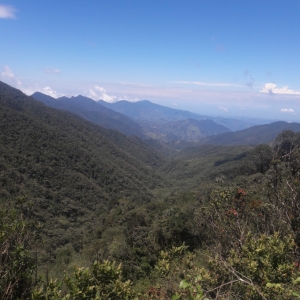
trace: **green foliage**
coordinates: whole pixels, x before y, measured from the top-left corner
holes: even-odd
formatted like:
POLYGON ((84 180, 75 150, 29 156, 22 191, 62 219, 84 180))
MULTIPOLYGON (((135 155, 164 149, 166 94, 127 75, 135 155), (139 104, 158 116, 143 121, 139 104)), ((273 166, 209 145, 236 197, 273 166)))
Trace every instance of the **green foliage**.
POLYGON ((273 149, 270 146, 261 144, 263 145, 259 145, 247 155, 247 162, 249 170, 248 172, 254 173, 261 172, 259 173, 264 173, 269 169, 271 160, 272 160, 275 154, 273 149))
POLYGON ((244 242, 242 247, 231 249, 227 257, 223 257, 219 254, 210 258, 209 264, 206 268, 197 270, 198 275, 193 277, 189 277, 181 281, 179 288, 173 299, 247 299, 251 300, 292 299, 298 299, 299 287, 297 286, 299 281, 299 273, 296 269, 292 258, 292 254, 295 247, 294 240, 290 237, 281 238, 277 232, 273 235, 269 236, 262 235, 256 238, 249 234, 244 242))
POLYGON ((180 282, 179 287, 179 291, 175 293, 172 297, 172 300, 182 299, 193 300, 208 300, 208 299, 205 295, 200 283, 201 283, 202 277, 203 276, 199 275, 190 283, 186 280, 185 279, 180 282))
POLYGON ((224 271, 227 272, 229 280, 238 280, 235 285, 234 292, 249 299, 275 299, 286 299, 291 296, 291 285, 294 274, 295 267, 292 259, 292 255, 294 248, 294 240, 290 237, 281 237, 276 233, 271 236, 262 235, 258 239, 248 235, 241 250, 232 249, 226 261, 223 265, 225 267, 224 271))
POLYGON ((43 287, 40 288, 33 291, 32 296, 32 300, 56 300, 60 299, 65 300, 107 300, 111 299, 116 300, 127 300, 134 299, 135 295, 132 289, 130 280, 124 281, 121 274, 121 265, 117 266, 115 264, 108 261, 104 261, 101 263, 95 261, 91 268, 76 268, 72 275, 67 274, 61 282, 57 281, 51 281, 43 287))
MULTIPOLYGON (((176 262, 178 265, 178 258, 182 258, 187 250, 189 248, 183 244, 182 246, 177 247, 173 246, 170 250, 166 251, 161 250, 159 259, 155 267, 158 271, 161 276, 163 277, 167 277, 170 273, 170 272, 174 271, 174 268, 178 270, 178 266, 176 266, 176 262)), ((191 259, 190 256, 189 259, 191 259)))
POLYGON ((33 283, 32 277, 35 267, 34 260, 30 249, 32 241, 29 230, 29 223, 24 219, 22 215, 18 214, 15 210, 11 210, 0 208, 0 299, 5 300, 28 299, 33 283))
POLYGON ((247 153, 245 151, 244 153, 240 153, 242 154, 228 156, 222 159, 217 160, 214 164, 215 168, 216 167, 220 165, 233 161, 236 161, 246 157, 247 153))

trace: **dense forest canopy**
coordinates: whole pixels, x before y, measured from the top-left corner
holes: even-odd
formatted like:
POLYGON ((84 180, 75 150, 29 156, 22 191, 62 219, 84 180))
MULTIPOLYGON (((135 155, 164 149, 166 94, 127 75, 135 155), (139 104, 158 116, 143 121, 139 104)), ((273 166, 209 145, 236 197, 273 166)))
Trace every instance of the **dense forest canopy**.
POLYGON ((77 115, 49 107, 0 82, 0 247, 1 254, 0 277, 0 299, 254 299, 300 299, 299 253, 300 239, 300 134, 277 124, 282 131, 270 144, 250 145, 203 145, 195 143, 177 144, 168 143, 164 144, 134 136, 127 136, 115 130, 104 128, 77 115))

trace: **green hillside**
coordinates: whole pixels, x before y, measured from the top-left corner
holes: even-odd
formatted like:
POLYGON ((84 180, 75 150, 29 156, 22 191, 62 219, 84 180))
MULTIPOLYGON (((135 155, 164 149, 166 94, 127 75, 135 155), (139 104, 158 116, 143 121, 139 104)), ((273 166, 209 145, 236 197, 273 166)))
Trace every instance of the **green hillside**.
POLYGON ((152 122, 142 121, 138 122, 145 128, 144 132, 148 135, 146 136, 164 143, 172 142, 189 141, 199 141, 204 138, 208 136, 213 135, 229 132, 229 129, 210 120, 185 119, 180 121, 164 123, 163 124, 152 122))
POLYGON ((82 247, 82 240, 88 233, 101 216, 109 211, 122 200, 135 205, 146 203, 154 199, 153 188, 169 186, 166 180, 156 173, 152 167, 157 167, 165 161, 155 150, 137 138, 128 138, 118 132, 102 128, 70 113, 56 110, 48 107, 41 103, 2 83, 0 83, 0 180, 1 198, 6 202, 13 198, 20 196, 26 196, 33 204, 32 213, 37 220, 43 224, 43 232, 48 249, 41 259, 52 259, 57 248, 69 245, 78 252, 82 247))
POLYGON ((168 175, 169 178, 175 180, 176 184, 182 186, 182 188, 190 189, 194 189, 201 183, 215 181, 221 173, 226 179, 226 182, 232 181, 236 177, 241 174, 240 170, 246 159, 247 153, 251 151, 252 147, 246 146, 225 146, 203 145, 201 146, 187 148, 179 152, 172 160, 161 167, 162 172, 168 175))

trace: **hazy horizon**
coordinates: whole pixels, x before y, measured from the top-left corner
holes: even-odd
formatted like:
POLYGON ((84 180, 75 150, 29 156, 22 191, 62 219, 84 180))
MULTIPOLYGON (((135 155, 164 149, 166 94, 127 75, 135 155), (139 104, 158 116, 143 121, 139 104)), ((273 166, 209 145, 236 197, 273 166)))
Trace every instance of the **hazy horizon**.
POLYGON ((300 43, 298 30, 300 26, 300 4, 299 0, 277 1, 208 1, 196 0, 180 1, 174 0, 141 2, 136 0, 90 1, 55 2, 46 0, 42 2, 14 0, 4 2, 0 1, 0 23, 2 27, 2 38, 0 62, 0 80, 17 88, 29 95, 37 91, 54 97, 83 95, 93 99, 111 102, 122 100, 134 101, 145 100, 166 106, 210 116, 259 118, 272 120, 299 121, 300 83, 298 79, 300 67, 299 53, 300 43))

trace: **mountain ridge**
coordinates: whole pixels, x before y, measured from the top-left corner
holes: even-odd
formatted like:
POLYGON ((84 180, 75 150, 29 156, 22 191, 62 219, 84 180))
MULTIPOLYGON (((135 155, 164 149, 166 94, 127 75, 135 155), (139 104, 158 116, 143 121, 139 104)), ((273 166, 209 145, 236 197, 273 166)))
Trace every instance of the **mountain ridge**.
MULTIPOLYGON (((135 135, 145 139, 148 138, 156 139, 162 142, 182 140, 198 140, 206 136, 213 134, 217 134, 229 131, 229 129, 222 126, 209 119, 202 119, 198 120, 185 117, 196 116, 198 119, 197 115, 190 112, 183 112, 187 115, 181 115, 180 111, 157 105, 147 100, 140 101, 137 105, 138 107, 137 111, 142 114, 151 116, 155 115, 155 119, 150 122, 145 120, 133 119, 135 114, 133 110, 130 116, 123 115, 123 113, 111 109, 104 105, 104 101, 95 101, 89 98, 80 95, 72 98, 63 97, 56 99, 38 92, 32 95, 32 97, 51 107, 66 110, 74 113, 90 121, 110 129, 115 129, 120 131, 126 135, 135 135), (172 115, 170 119, 175 119, 175 121, 168 121, 170 110, 172 115), (153 113, 153 107, 157 108, 153 113), (211 128, 208 130, 208 122, 211 128), (145 109, 145 106, 150 109, 145 109)), ((119 105, 126 106, 131 112, 131 103, 124 100, 119 105)))
POLYGON ((135 135, 141 137, 145 137, 142 129, 139 124, 134 121, 130 118, 124 115, 114 111, 102 105, 87 97, 81 96, 81 95, 69 98, 67 97, 61 97, 57 99, 51 97, 39 92, 37 92, 31 95, 34 99, 38 100, 49 106, 54 108, 66 110, 74 113, 94 123, 102 126, 106 128, 118 130, 126 135, 135 135))
POLYGON ((223 125, 232 131, 247 128, 254 124, 231 118, 213 117, 202 115, 197 114, 186 110, 182 110, 171 108, 161 105, 153 103, 148 100, 143 100, 135 102, 130 102, 126 100, 122 100, 114 103, 109 103, 102 100, 98 100, 102 105, 112 109, 116 111, 126 115, 136 120, 140 120, 144 121, 165 123, 179 121, 191 118, 198 120, 202 120, 209 119, 220 125, 223 125))
POLYGON ((200 143, 202 144, 225 145, 231 146, 240 145, 255 145, 267 143, 272 143, 275 139, 282 131, 287 130, 291 130, 296 132, 300 132, 300 123, 295 123, 297 122, 290 123, 283 121, 278 121, 270 124, 258 125, 254 126, 250 128, 235 132, 230 132, 204 138, 200 143))

